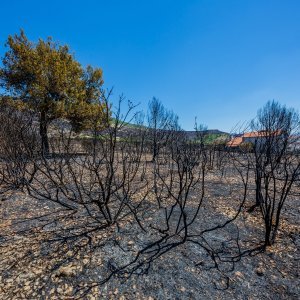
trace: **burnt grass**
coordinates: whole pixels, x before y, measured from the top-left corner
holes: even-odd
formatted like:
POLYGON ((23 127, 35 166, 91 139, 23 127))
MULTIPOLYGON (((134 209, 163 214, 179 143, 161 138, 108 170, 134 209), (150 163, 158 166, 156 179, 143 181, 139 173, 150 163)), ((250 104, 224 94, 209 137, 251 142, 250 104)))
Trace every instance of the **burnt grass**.
MULTIPOLYGON (((90 234, 90 239, 83 237, 76 240, 60 240, 64 233, 80 231, 82 227, 90 226, 87 216, 79 212, 73 215, 53 202, 36 200, 29 196, 26 191, 10 190, 1 194, 0 213, 0 299, 199 299, 299 299, 300 291, 300 238, 299 234, 300 202, 299 188, 294 190, 286 202, 282 212, 282 219, 276 243, 264 251, 255 251, 244 255, 235 262, 223 260, 216 268, 213 260, 204 249, 195 243, 187 242, 176 247, 155 259, 148 268, 144 266, 134 274, 117 274, 105 282, 115 269, 133 260, 138 251, 157 239, 157 232, 150 228, 162 223, 163 211, 159 210, 150 195, 146 198, 141 207, 141 216, 146 231, 142 230, 133 219, 128 218, 106 230, 95 231, 90 234)), ((235 215, 241 201, 243 190, 240 180, 229 170, 225 179, 216 171, 211 170, 206 177, 206 191, 200 211, 191 229, 191 233, 196 235, 204 229, 222 224, 235 215)), ((202 244, 207 242, 215 251, 219 250, 223 258, 237 254, 237 246, 242 251, 256 248, 264 239, 264 226, 258 208, 251 213, 246 211, 254 203, 254 187, 252 181, 246 202, 237 218, 225 228, 205 233, 201 239, 202 244)), ((194 211, 199 197, 198 191, 193 191, 187 212, 194 211)))

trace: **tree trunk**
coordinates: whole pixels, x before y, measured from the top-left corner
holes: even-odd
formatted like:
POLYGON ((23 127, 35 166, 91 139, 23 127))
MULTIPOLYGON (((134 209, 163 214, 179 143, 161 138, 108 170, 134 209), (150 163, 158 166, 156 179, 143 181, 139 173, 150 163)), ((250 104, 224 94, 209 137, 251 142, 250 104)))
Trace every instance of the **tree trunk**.
POLYGON ((256 200, 255 204, 250 207, 247 211, 250 213, 252 213, 258 206, 259 208, 262 203, 262 199, 263 199, 261 187, 261 180, 262 182, 261 173, 257 170, 256 169, 255 180, 255 190, 256 200))
POLYGON ((42 155, 44 156, 48 156, 49 154, 49 142, 48 138, 47 129, 48 124, 46 114, 45 112, 41 112, 40 121, 40 132, 42 148, 42 155))
POLYGON ((271 231, 272 229, 270 225, 270 224, 267 223, 269 222, 264 222, 266 223, 265 226, 265 237, 264 246, 267 247, 272 245, 271 233, 272 233, 271 231))
POLYGON ((260 206, 262 200, 261 187, 261 175, 259 171, 256 171, 256 176, 255 180, 256 184, 256 201, 255 206, 258 207, 260 206))
POLYGON ((157 148, 155 144, 153 147, 152 160, 152 162, 154 162, 156 158, 157 154, 157 148))
POLYGON ((157 133, 155 128, 154 136, 153 136, 152 155, 152 162, 154 162, 158 154, 158 150, 157 135, 156 137, 157 133))

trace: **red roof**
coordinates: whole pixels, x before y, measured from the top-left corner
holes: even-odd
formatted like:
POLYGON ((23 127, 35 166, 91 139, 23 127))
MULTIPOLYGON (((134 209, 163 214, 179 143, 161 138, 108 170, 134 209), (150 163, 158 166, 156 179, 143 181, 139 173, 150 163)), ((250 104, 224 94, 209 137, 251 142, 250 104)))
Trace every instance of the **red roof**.
POLYGON ((241 145, 244 141, 244 138, 260 138, 270 136, 277 136, 281 134, 282 134, 282 130, 273 131, 269 131, 263 130, 261 131, 257 131, 245 133, 241 136, 232 138, 227 144, 228 147, 237 147, 241 145))
POLYGON ((263 130, 261 131, 256 131, 252 132, 244 133, 242 137, 263 137, 270 136, 274 135, 272 136, 277 136, 281 134, 282 132, 282 130, 273 131, 269 131, 263 130))
POLYGON ((236 138, 232 138, 228 143, 227 141, 227 146, 230 147, 235 147, 240 146, 243 141, 243 137, 234 137, 236 138))

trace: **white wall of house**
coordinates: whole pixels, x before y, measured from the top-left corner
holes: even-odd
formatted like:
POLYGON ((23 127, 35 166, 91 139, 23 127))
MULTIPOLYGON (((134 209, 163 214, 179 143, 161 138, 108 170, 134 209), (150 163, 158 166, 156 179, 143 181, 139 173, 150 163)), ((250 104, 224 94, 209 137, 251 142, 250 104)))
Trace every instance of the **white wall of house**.
MULTIPOLYGON (((264 148, 266 141, 267 143, 269 139, 270 138, 262 136, 264 137, 244 137, 244 142, 249 143, 253 143, 251 144, 256 145, 256 148, 257 150, 262 149, 263 151, 263 146, 264 148)), ((276 150, 281 149, 279 148, 283 146, 285 139, 286 138, 282 135, 283 136, 274 136, 274 140, 272 142, 272 147, 276 148, 276 150)))

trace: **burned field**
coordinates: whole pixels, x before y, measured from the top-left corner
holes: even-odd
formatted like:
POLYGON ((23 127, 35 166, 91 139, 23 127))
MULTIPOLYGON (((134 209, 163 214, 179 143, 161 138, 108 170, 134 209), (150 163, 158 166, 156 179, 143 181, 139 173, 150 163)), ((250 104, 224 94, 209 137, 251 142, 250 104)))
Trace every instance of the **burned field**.
POLYGON ((110 6, 99 4, 84 5, 76 15, 77 5, 55 5, 54 10, 46 3, 51 27, 45 26, 46 16, 36 4, 25 5, 13 7, 9 2, 5 31, 12 24, 25 21, 27 28, 32 18, 35 25, 33 35, 50 28, 58 30, 61 38, 67 37, 63 30, 72 30, 78 49, 94 49, 84 53, 107 60, 107 65, 117 76, 116 87, 123 89, 129 84, 131 97, 137 96, 143 103, 153 90, 161 94, 173 108, 168 108, 156 97, 151 98, 145 111, 139 111, 138 105, 123 95, 115 96, 114 89, 105 86, 102 68, 79 62, 68 46, 51 38, 30 41, 24 31, 8 36, 0 67, 0 300, 21 299, 124 299, 300 299, 299 261, 300 257, 300 116, 297 110, 273 100, 266 103, 251 120, 241 120, 253 112, 253 105, 260 103, 259 99, 279 90, 286 103, 300 106, 295 102, 297 70, 293 40, 296 19, 289 12, 299 11, 291 6, 278 8, 274 5, 253 10, 249 4, 236 12, 237 5, 222 4, 219 13, 217 3, 210 9, 208 3, 170 4, 142 7, 140 3, 110 6), (197 113, 212 126, 223 126, 216 130, 197 122, 197 113), (274 16, 289 17, 288 22, 278 22, 274 16), (239 122, 230 134, 222 130, 229 130, 232 122, 239 122), (176 107, 180 110, 185 122, 172 110, 176 107), (254 26, 244 25, 242 20, 255 22, 254 26), (68 26, 59 26, 60 18, 68 26), (79 26, 70 26, 74 18, 79 26), (242 44, 230 43, 236 39, 242 44))
POLYGON ((153 160, 151 149, 141 134, 130 140, 118 140, 114 131, 109 138, 81 146, 85 153, 77 156, 71 143, 57 143, 56 154, 49 157, 27 157, 26 164, 21 165, 7 160, 2 160, 2 184, 0 254, 0 294, 2 299, 213 299, 297 299, 300 293, 299 267, 300 249, 299 226, 299 177, 295 177, 281 209, 278 205, 285 195, 283 191, 292 179, 285 181, 284 170, 298 172, 299 159, 295 155, 274 175, 275 184, 267 191, 263 188, 263 192, 274 196, 273 200, 272 231, 276 224, 276 214, 280 208, 280 221, 276 230, 276 238, 271 246, 266 243, 266 233, 267 223, 262 215, 263 207, 253 207, 256 197, 255 171, 251 162, 252 154, 225 151, 187 142, 173 136, 172 143, 160 145, 157 157, 153 160), (8 168, 14 168, 23 179, 13 186, 14 178, 9 179, 8 168))
POLYGON ((191 139, 175 125, 166 130, 138 126, 130 127, 120 116, 120 107, 108 128, 90 131, 88 137, 74 136, 72 128, 58 127, 49 131, 49 143, 43 148, 35 116, 31 111, 20 112, 5 106, 1 114, 0 181, 1 200, 0 205, 0 299, 240 299, 297 299, 299 295, 299 258, 300 156, 293 143, 290 112, 270 103, 266 110, 279 117, 275 125, 280 125, 280 130, 269 129, 257 132, 257 140, 234 149, 218 143, 206 144, 204 132, 196 132, 197 139, 191 139))

